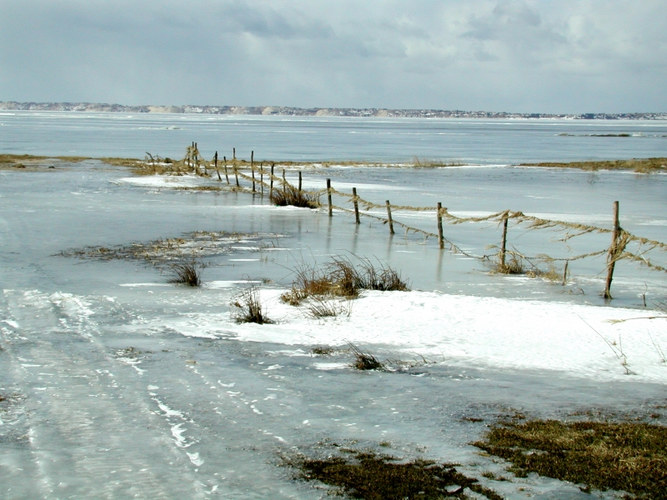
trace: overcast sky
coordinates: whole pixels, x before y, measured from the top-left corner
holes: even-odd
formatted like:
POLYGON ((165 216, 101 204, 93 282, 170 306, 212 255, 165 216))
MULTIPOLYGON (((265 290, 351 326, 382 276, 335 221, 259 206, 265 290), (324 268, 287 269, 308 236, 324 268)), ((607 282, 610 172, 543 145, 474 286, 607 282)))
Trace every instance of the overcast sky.
POLYGON ((149 0, 0 0, 0 100, 33 101, 79 101, 135 104, 279 105, 306 107, 352 107, 421 108, 532 112, 598 112, 667 111, 667 1, 661 0, 149 0))

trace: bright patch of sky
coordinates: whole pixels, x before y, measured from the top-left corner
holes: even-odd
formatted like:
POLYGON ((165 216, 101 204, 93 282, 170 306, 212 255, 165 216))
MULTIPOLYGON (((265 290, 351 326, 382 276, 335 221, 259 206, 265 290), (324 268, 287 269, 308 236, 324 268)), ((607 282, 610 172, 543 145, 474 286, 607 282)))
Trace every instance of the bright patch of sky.
POLYGON ((145 0, 140 2, 127 0, 0 0, 0 100, 35 101, 81 101, 129 104, 183 104, 264 106, 424 108, 530 112, 658 112, 667 110, 667 29, 667 4, 662 0, 625 1, 621 0, 375 0, 252 0, 145 0))

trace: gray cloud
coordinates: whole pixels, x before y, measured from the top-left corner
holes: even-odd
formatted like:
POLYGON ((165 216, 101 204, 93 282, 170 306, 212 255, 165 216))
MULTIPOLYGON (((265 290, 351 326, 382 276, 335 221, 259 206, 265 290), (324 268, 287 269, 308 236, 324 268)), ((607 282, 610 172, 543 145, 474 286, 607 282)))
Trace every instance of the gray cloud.
POLYGON ((664 23, 667 7, 662 0, 644 0, 631 5, 621 0, 561 0, 555 3, 536 0, 411 0, 324 1, 320 0, 145 0, 141 2, 125 0, 0 0, 0 100, 80 100, 128 103, 269 105, 479 109, 523 111, 665 111, 667 96, 663 89, 667 71, 667 47, 664 23))

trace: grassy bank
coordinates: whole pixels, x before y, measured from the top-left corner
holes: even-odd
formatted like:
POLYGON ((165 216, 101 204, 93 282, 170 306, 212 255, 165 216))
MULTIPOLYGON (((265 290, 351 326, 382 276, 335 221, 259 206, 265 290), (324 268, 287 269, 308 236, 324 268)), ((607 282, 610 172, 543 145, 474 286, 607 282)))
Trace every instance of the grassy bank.
POLYGON ((568 168, 572 168, 590 171, 605 170, 628 170, 640 173, 648 173, 667 170, 667 158, 657 158, 634 159, 622 160, 592 161, 583 161, 563 163, 559 162, 544 162, 528 164, 522 164, 526 166, 547 167, 568 168))
MULTIPOLYGON (((58 163, 74 163, 95 159, 111 165, 129 167, 139 174, 187 171, 184 160, 172 160, 168 159, 166 164, 141 159, 108 157, 102 158, 95 158, 75 156, 47 156, 4 154, 0 154, 0 169, 24 169, 28 170, 53 167, 58 163)), ((657 158, 643 158, 620 160, 524 163, 520 166, 560 168, 571 168, 589 171, 608 170, 625 170, 640 173, 647 173, 663 171, 667 171, 667 158, 659 157, 657 158)), ((361 166, 401 166, 419 168, 444 168, 452 166, 463 166, 459 163, 450 163, 434 161, 427 161, 416 158, 412 162, 404 163, 391 163, 343 161, 325 161, 309 162, 277 161, 272 163, 285 167, 327 167, 335 165, 361 166)), ((228 160, 230 168, 234 163, 239 168, 249 168, 250 162, 240 159, 228 160)), ((205 163, 208 168, 212 168, 208 161, 202 161, 202 167, 205 163)), ((263 162, 266 169, 270 162, 263 162)))

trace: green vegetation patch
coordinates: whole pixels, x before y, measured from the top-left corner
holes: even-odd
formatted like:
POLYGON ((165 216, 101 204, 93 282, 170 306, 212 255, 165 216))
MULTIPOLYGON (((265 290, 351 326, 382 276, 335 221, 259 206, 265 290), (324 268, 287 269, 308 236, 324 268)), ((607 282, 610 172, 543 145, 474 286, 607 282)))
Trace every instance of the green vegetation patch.
POLYGON ((396 457, 377 454, 371 451, 354 451, 348 450, 344 454, 323 459, 302 457, 286 460, 288 465, 300 470, 299 478, 311 481, 318 481, 337 488, 338 492, 354 498, 378 500, 385 499, 405 499, 471 498, 471 493, 495 500, 503 498, 493 491, 478 484, 476 479, 467 477, 457 471, 454 464, 441 464, 428 460, 399 461, 396 457))
POLYGON ((642 423, 573 422, 567 423, 551 420, 535 420, 518 423, 508 423, 492 428, 483 440, 473 444, 493 455, 506 459, 512 463, 511 471, 520 477, 532 472, 545 476, 584 485, 584 489, 613 490, 625 491, 639 498, 664 498, 667 490, 667 427, 642 423))

